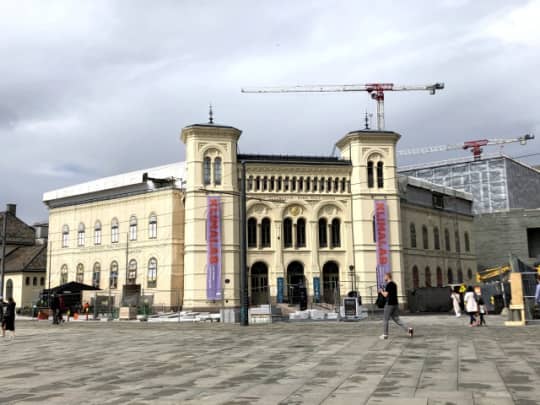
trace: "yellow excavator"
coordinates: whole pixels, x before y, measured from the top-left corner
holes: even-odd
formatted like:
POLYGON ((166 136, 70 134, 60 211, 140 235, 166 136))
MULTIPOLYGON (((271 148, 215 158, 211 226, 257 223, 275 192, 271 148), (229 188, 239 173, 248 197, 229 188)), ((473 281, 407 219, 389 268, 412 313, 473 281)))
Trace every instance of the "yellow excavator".
MULTIPOLYGON (((483 270, 484 271, 477 272, 476 277, 476 281, 480 283, 481 282, 489 281, 493 279, 498 279, 503 276, 507 273, 512 271, 512 267, 508 264, 503 265, 495 267, 483 270)), ((540 263, 534 267, 537 271, 540 276, 540 263)))

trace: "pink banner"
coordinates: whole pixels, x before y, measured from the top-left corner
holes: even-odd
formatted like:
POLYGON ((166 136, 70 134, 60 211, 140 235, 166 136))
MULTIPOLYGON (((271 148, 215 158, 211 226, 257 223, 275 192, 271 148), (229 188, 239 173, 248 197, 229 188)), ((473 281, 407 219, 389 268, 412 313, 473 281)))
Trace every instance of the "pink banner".
POLYGON ((208 196, 207 199, 207 300, 222 300, 221 281, 221 198, 218 196, 208 196))
POLYGON ((386 200, 375 200, 375 221, 376 243, 376 247, 377 265, 376 269, 377 287, 381 289, 384 284, 384 275, 391 271, 389 241, 388 210, 386 200))

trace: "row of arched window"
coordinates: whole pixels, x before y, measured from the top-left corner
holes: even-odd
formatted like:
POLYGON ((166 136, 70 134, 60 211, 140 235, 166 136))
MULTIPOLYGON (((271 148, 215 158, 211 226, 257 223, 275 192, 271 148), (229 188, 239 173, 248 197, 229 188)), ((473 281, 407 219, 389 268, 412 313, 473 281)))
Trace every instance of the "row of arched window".
MULTIPOLYGON (((92 268, 91 280, 86 279, 84 265, 80 263, 76 265, 75 280, 76 282, 86 284, 91 281, 91 285, 97 288, 102 288, 101 283, 101 275, 102 271, 100 262, 95 262, 92 268)), ((148 260, 147 269, 146 288, 157 288, 157 260, 153 257, 148 260)), ((126 278, 126 284, 137 284, 137 279, 138 266, 136 259, 131 259, 128 263, 126 278)), ((113 289, 118 288, 118 283, 119 267, 117 261, 112 261, 109 267, 109 282, 107 287, 113 289)), ((66 284, 70 278, 67 264, 63 264, 61 267, 60 276, 60 284, 66 284)))
MULTIPOLYGON (((38 285, 38 277, 34 277, 32 278, 28 276, 25 279, 25 284, 26 286, 30 286, 31 283, 33 287, 38 285)), ((39 284, 40 286, 44 286, 45 284, 45 279, 44 277, 40 277, 39 280, 39 284)))
MULTIPOLYGON (((439 267, 436 268, 435 277, 435 284, 433 284, 432 273, 430 267, 426 266, 424 270, 424 283, 423 287, 430 287, 434 286, 441 287, 444 285, 443 272, 441 268, 439 267)), ((446 281, 447 279, 447 284, 452 284, 456 283, 460 284, 464 282, 463 272, 461 268, 457 270, 457 278, 454 278, 454 274, 452 269, 448 267, 446 281)), ((412 268, 412 280, 413 288, 417 288, 421 287, 420 282, 420 275, 418 267, 415 264, 412 268)), ((473 273, 470 267, 467 271, 467 280, 470 282, 473 278, 473 273)))
POLYGON ((378 161, 375 165, 375 162, 370 160, 367 164, 367 180, 368 188, 374 188, 376 183, 377 188, 384 188, 384 164, 382 161, 378 161))
MULTIPOLYGON (((157 215, 153 213, 149 215, 148 224, 148 238, 153 239, 157 238, 157 215)), ((118 243, 120 236, 120 230, 118 218, 111 219, 110 238, 111 243, 118 243)), ((138 222, 136 216, 132 215, 129 220, 129 241, 135 241, 138 237, 138 222)), ((102 245, 102 223, 98 220, 94 223, 93 236, 93 245, 102 245)), ((78 226, 77 231, 77 247, 83 247, 86 243, 86 229, 85 224, 81 222, 78 226)), ((69 247, 69 243, 70 231, 69 227, 66 223, 62 228, 62 247, 69 247)))
POLYGON ((205 156, 203 164, 203 179, 204 185, 222 185, 222 161, 221 157, 216 157, 213 159, 209 156, 205 156))
POLYGON ((249 176, 247 179, 247 191, 288 192, 309 192, 332 193, 350 193, 350 182, 347 178, 329 177, 279 176, 249 176))
MULTIPOLYGON (((263 218, 259 225, 256 218, 252 217, 248 219, 247 228, 247 240, 249 248, 264 248, 271 247, 271 220, 268 218, 263 218)), ((293 218, 288 217, 283 220, 283 248, 301 248, 306 247, 306 220, 301 217, 294 222, 293 218)), ((320 248, 332 247, 333 248, 341 246, 341 220, 335 217, 329 224, 327 218, 320 218, 318 222, 318 239, 320 248)))
MULTIPOLYGON (((430 244, 430 241, 428 229, 426 225, 422 225, 422 249, 428 249, 441 250, 441 244, 438 226, 433 227, 433 244, 430 244)), ((410 223, 410 248, 418 248, 416 226, 414 223, 410 223)), ((447 227, 444 230, 444 246, 446 251, 451 251, 451 243, 450 232, 447 227)), ((461 252, 461 244, 459 231, 455 229, 454 236, 454 246, 456 252, 461 252)), ((464 233, 464 247, 466 252, 470 252, 470 239, 469 234, 466 230, 464 233)))

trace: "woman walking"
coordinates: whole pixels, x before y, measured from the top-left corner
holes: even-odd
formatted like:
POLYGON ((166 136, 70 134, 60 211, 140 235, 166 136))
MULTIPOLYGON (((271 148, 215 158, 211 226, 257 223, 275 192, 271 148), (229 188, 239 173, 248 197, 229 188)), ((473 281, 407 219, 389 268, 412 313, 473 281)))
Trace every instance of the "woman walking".
POLYGON ((475 316, 478 311, 478 307, 474 291, 472 286, 469 286, 465 294, 464 299, 465 309, 467 313, 470 317, 470 327, 476 326, 477 322, 475 316))
POLYGON ((455 310, 455 314, 456 318, 461 316, 461 312, 460 301, 461 300, 460 295, 458 291, 460 287, 454 287, 454 289, 450 296, 452 301, 454 312, 455 310))
POLYGON ((9 297, 8 299, 6 308, 2 322, 2 337, 5 337, 5 330, 11 331, 11 338, 15 338, 15 307, 16 305, 12 297, 9 297))

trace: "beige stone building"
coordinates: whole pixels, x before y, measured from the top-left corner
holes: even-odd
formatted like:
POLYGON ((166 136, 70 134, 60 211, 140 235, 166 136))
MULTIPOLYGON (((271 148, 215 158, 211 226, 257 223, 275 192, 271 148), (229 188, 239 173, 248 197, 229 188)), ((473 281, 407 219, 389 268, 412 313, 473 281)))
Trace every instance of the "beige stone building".
MULTIPOLYGON (((252 304, 299 301, 299 287, 306 287, 309 302, 333 303, 350 291, 357 291, 364 297, 374 295, 385 271, 392 270, 402 295, 413 285, 409 273, 414 262, 421 270, 430 265, 436 273, 438 256, 453 258, 447 251, 432 249, 429 259, 425 252, 411 248, 404 224, 412 221, 422 228, 422 216, 449 223, 454 218, 448 211, 407 200, 398 184, 395 149, 400 136, 394 132, 365 130, 349 132, 336 143, 339 157, 320 157, 237 154, 241 131, 233 127, 214 124, 195 124, 182 129, 181 139, 185 147, 186 162, 121 175, 46 193, 43 199, 49 207, 52 250, 50 273, 56 285, 64 281, 81 280, 107 290, 112 282, 117 292, 126 284, 140 285, 145 296, 152 295, 154 306, 175 306, 178 302, 184 309, 234 307, 240 306, 240 212, 241 168, 245 167, 247 224, 245 229, 247 242, 250 300, 252 304), (157 218, 157 237, 151 237, 152 218, 157 218), (96 243, 96 229, 101 229, 100 243, 96 243), (136 237, 131 234, 134 225, 136 237)), ((464 269, 475 263, 472 248, 462 257, 464 269)), ((460 232, 469 231, 469 215, 462 216, 460 232)), ((454 191, 446 189, 438 194, 451 196, 454 191)))
POLYGON ((143 295, 152 297, 151 305, 168 308, 181 305, 183 290, 183 258, 184 220, 183 193, 181 186, 184 173, 184 164, 180 163, 105 178, 44 194, 44 200, 49 208, 50 233, 49 238, 49 271, 53 287, 73 281, 97 287, 115 298, 115 305, 119 305, 124 285, 139 285, 143 295))

